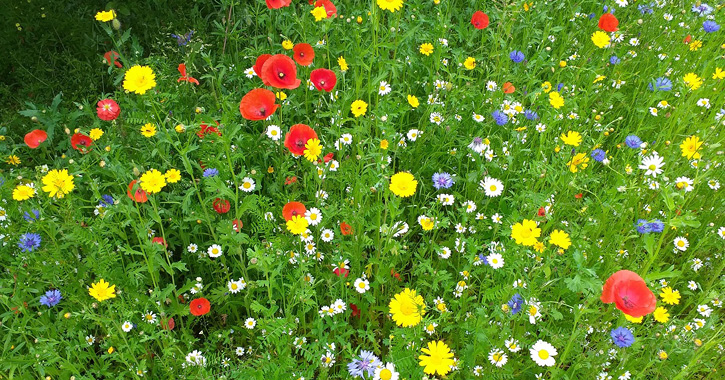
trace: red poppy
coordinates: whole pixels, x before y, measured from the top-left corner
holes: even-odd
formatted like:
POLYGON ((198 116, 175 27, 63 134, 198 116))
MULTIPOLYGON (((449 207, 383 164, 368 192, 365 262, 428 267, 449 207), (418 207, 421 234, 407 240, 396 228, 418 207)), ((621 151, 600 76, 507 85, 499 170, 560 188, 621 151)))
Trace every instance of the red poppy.
POLYGON ((293 216, 298 216, 296 215, 304 216, 307 211, 305 205, 299 202, 293 201, 287 203, 283 208, 282 213, 285 220, 287 221, 291 220, 293 216))
POLYGON ((167 320, 163 318, 162 318, 160 322, 161 328, 164 330, 173 330, 175 326, 175 323, 174 318, 170 318, 167 320))
MULTIPOLYGON (((254 66, 253 67, 256 75, 260 77, 261 79, 262 68, 264 64, 272 55, 270 54, 261 54, 257 59, 254 66)), ((263 84, 268 85, 266 82, 263 84)))
POLYGON ((114 65, 118 67, 119 68, 123 68, 122 64, 117 60, 120 56, 117 52, 113 51, 109 51, 104 54, 104 59, 106 63, 110 66, 110 65, 114 65))
POLYGON ((146 192, 139 187, 136 187, 138 180, 134 180, 130 182, 128 187, 127 194, 128 197, 136 202, 143 203, 147 202, 148 198, 146 192))
POLYGON ((285 185, 290 185, 297 182, 297 177, 295 176, 291 176, 293 177, 286 177, 285 181, 285 185))
MULTIPOLYGON (((209 125, 204 122, 203 121, 200 125, 200 130, 196 133, 199 138, 204 138, 205 135, 215 133, 219 136, 223 135, 222 134, 219 130, 219 125, 220 125, 218 121, 215 121, 216 125, 216 127, 209 125)), ((204 166, 202 166, 203 170, 204 166)))
POLYGON ((400 276, 400 274, 393 269, 395 268, 391 268, 391 276, 395 277, 398 281, 401 281, 400 276))
POLYGON ((210 310, 210 302, 205 298, 199 298, 191 301, 190 304, 190 313, 196 316, 201 316, 207 314, 210 310))
POLYGON ((349 270, 343 267, 336 267, 333 271, 338 277, 343 276, 346 278, 348 277, 349 271, 349 270))
POLYGON ((304 154, 305 146, 308 140, 313 139, 318 137, 315 131, 307 125, 303 124, 296 124, 291 127, 289 132, 285 136, 285 145, 292 154, 299 156, 304 154))
POLYGON ((71 138, 71 144, 74 149, 79 151, 84 154, 90 151, 90 148, 93 142, 91 138, 81 133, 75 133, 71 138))
POLYGON ((340 225, 340 228, 342 235, 347 236, 347 235, 351 235, 353 232, 352 226, 343 221, 340 225))
POLYGON ((152 239, 152 243, 154 243, 162 245, 165 247, 167 247, 168 246, 163 237, 155 237, 152 239))
POLYGON ((628 315, 636 318, 641 317, 654 311, 656 307, 656 297, 639 275, 629 270, 620 270, 609 277, 604 285, 602 290, 601 301, 605 303, 610 303, 614 302, 616 307, 623 312, 628 315))
POLYGON ((296 77, 297 73, 296 63, 286 55, 278 54, 270 57, 265 61, 261 69, 261 78, 265 84, 273 87, 287 89, 294 89, 300 86, 301 81, 296 77))
POLYGON ((191 83, 195 83, 193 84, 199 85, 199 84, 198 80, 192 77, 188 76, 187 77, 187 73, 185 63, 182 63, 178 65, 178 70, 181 76, 182 77, 178 78, 177 82, 185 81, 191 83))
POLYGON ((26 134, 24 138, 25 143, 32 149, 36 148, 43 142, 47 139, 47 133, 42 130, 36 129, 26 134))
POLYGON ((609 13, 604 13, 600 18, 598 23, 598 27, 603 30, 607 32, 614 32, 618 30, 618 26, 619 22, 613 14, 609 13))
POLYGON ((310 80, 314 85, 317 90, 323 90, 329 92, 335 87, 337 80, 336 75, 334 71, 327 69, 322 68, 313 70, 310 74, 310 80))
POLYGON ((575 195, 575 199, 581 199, 583 197, 583 193, 579 193, 575 195))
POLYGON ((502 91, 507 94, 511 94, 511 93, 515 92, 515 88, 511 82, 506 82, 502 87, 502 91))
POLYGON ((213 207, 216 212, 220 214, 222 214, 226 213, 230 211, 230 201, 219 198, 216 198, 213 203, 213 207))
POLYGON ((282 7, 286 7, 290 5, 291 4, 291 0, 266 0, 266 5, 267 5, 269 9, 278 9, 282 7))
POLYGON ((545 207, 540 207, 537 214, 540 217, 545 217, 546 213, 546 211, 545 207))
POLYGON ((687 36, 683 41, 683 43, 688 44, 690 43, 692 39, 691 35, 687 35, 687 36))
POLYGON ((331 152, 324 156, 324 162, 327 163, 333 159, 334 157, 334 153, 331 152))
POLYGON ((481 11, 476 11, 473 15, 471 19, 471 24, 477 29, 484 29, 489 26, 489 18, 487 14, 481 11))
POLYGON ((114 100, 110 99, 104 99, 97 102, 97 114, 100 119, 106 121, 111 121, 116 119, 120 114, 121 110, 118 104, 114 100))
POLYGON ((275 96, 273 92, 266 89, 258 88, 250 91, 243 97, 240 103, 239 108, 241 114, 245 119, 254 121, 257 120, 264 120, 275 112, 279 105, 275 104, 275 96))
POLYGON ((315 55, 314 51, 311 45, 306 43, 300 43, 295 45, 293 49, 294 54, 293 56, 298 65, 307 66, 311 65, 314 59, 315 55))
MULTIPOLYGON (((337 12, 336 6, 329 0, 317 0, 315 3, 315 7, 323 6, 326 11, 328 19, 329 18, 333 17, 337 12)), ((312 3, 310 0, 310 4, 312 3)))
POLYGON ((356 304, 352 303, 351 302, 350 307, 352 311, 352 317, 360 317, 360 310, 356 304))
POLYGON ((238 219, 235 219, 232 224, 233 230, 238 233, 242 231, 241 230, 243 227, 243 222, 238 219))

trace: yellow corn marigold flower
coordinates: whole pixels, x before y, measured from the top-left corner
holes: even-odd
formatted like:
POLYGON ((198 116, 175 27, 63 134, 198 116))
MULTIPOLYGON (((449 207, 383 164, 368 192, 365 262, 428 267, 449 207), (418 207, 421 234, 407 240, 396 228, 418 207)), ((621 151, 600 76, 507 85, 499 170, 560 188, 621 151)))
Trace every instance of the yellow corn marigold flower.
POLYGON ((696 51, 700 48, 702 47, 702 41, 698 40, 693 40, 689 45, 689 50, 692 51, 696 51))
POLYGON ((361 100, 355 100, 351 105, 351 111, 356 118, 365 114, 367 110, 367 104, 365 101, 361 100))
POLYGON ((678 305, 681 297, 679 291, 675 290, 668 286, 662 289, 662 292, 658 294, 666 304, 671 305, 678 305))
POLYGON ((592 34, 591 39, 594 44, 599 48, 603 48, 610 44, 611 38, 610 40, 610 36, 606 33, 601 31, 597 31, 592 34))
POLYGON ((657 307, 653 313, 653 316, 656 321, 661 323, 665 323, 669 321, 669 316, 670 316, 666 308, 659 306, 661 307, 657 307))
POLYGON ((300 215, 296 215, 286 222, 286 226, 288 230, 293 234, 298 235, 304 233, 309 225, 307 219, 300 215))
POLYGON ((642 323, 643 319, 643 317, 633 317, 629 315, 625 314, 624 315, 626 320, 633 323, 638 323, 636 324, 642 323))
POLYGON ((168 170, 167 170, 165 174, 164 175, 168 183, 177 183, 181 178, 181 174, 179 170, 173 168, 168 170))
POLYGON ((400 172, 393 175, 390 182, 389 189, 396 195, 402 197, 407 197, 411 196, 415 193, 418 183, 414 176, 410 173, 404 172, 400 172))
POLYGON ((93 297, 100 302, 112 298, 116 298, 115 289, 115 285, 111 285, 101 278, 97 283, 93 284, 89 289, 89 294, 93 297))
POLYGON ((116 15, 114 10, 111 10, 107 11, 101 11, 97 12, 95 16, 95 20, 103 22, 113 21, 111 20, 115 19, 116 15))
POLYGON ((421 216, 419 219, 419 223, 424 231, 428 231, 432 230, 435 226, 435 220, 432 218, 425 216, 421 216))
POLYGON ((154 194, 160 192, 166 184, 166 178, 161 172, 156 169, 151 169, 143 174, 140 179, 140 187, 145 191, 150 194, 154 194))
POLYGON ((394 12, 398 10, 402 9, 403 4, 403 0, 377 0, 377 4, 381 9, 391 11, 389 12, 394 12))
POLYGON ((420 45, 419 50, 421 54, 428 56, 433 52, 433 45, 429 43, 424 43, 420 45))
POLYGON ((149 90, 156 86, 155 75, 152 69, 148 66, 135 65, 128 70, 125 74, 123 84, 123 88, 128 91, 141 95, 145 94, 149 90))
POLYGON ((567 134, 561 134, 560 138, 564 144, 570 145, 576 147, 578 147, 582 141, 582 139, 581 134, 575 131, 568 131, 567 134))
POLYGON ((282 46, 285 50, 289 50, 293 49, 294 45, 292 41, 290 40, 286 40, 282 42, 282 46))
POLYGON ((548 93, 551 91, 552 87, 551 83, 549 81, 545 81, 541 86, 543 91, 546 93, 548 93))
POLYGON ((537 243, 537 239, 541 234, 541 229, 537 226, 535 221, 526 219, 524 219, 523 222, 514 224, 512 228, 511 238, 513 238, 517 244, 528 246, 533 246, 537 243))
POLYGON ((558 246, 563 249, 567 249, 571 245, 571 241, 568 234, 566 232, 559 230, 553 230, 550 235, 550 239, 549 243, 558 246))
POLYGON ((103 136, 104 133, 103 130, 102 130, 98 128, 94 128, 90 130, 89 135, 90 138, 95 141, 99 139, 103 136))
POLYGON ((305 144, 304 157, 308 160, 312 162, 318 159, 319 156, 322 152, 323 147, 320 143, 320 139, 314 138, 308 140, 305 144))
POLYGON ((419 355, 419 365, 424 368, 424 373, 431 375, 435 375, 436 373, 441 376, 444 376, 449 373, 451 369, 450 367, 455 363, 453 359, 454 355, 450 350, 450 348, 442 341, 433 341, 428 343, 427 348, 422 348, 422 352, 428 355, 419 355))
POLYGON ((468 57, 464 62, 464 67, 469 70, 471 70, 475 68, 476 66, 476 62, 475 58, 471 57, 468 57))
POLYGON ((20 164, 21 162, 20 158, 16 155, 11 155, 6 158, 6 163, 16 166, 20 164))
POLYGON ((406 327, 411 327, 419 324, 425 314, 426 306, 422 296, 418 295, 415 290, 407 288, 394 296, 389 303, 389 312, 392 316, 393 321, 399 326, 406 327))
POLYGON ((701 156, 698 150, 703 145, 703 141, 700 141, 698 136, 691 136, 686 139, 683 142, 679 147, 680 147, 683 157, 687 157, 689 159, 699 159, 701 156))
POLYGON ((695 74, 693 73, 687 73, 683 78, 683 80, 686 86, 692 90, 696 90, 702 86, 703 82, 703 80, 695 74))
POLYGON ((74 184, 73 177, 69 174, 67 169, 60 170, 54 169, 46 174, 42 179, 43 185, 42 190, 49 193, 49 196, 55 198, 62 198, 73 190, 75 186, 74 184))
POLYGON ((310 13, 315 17, 315 21, 320 21, 327 18, 327 13, 324 7, 322 6, 318 6, 313 9, 310 13))
POLYGON ((380 141, 380 148, 384 150, 387 150, 389 146, 389 144, 388 140, 384 139, 380 141))
POLYGON ((566 164, 569 168, 572 173, 575 173, 586 168, 590 159, 585 153, 578 153, 566 164))
POLYGON ((14 200, 19 201, 23 201, 28 199, 33 198, 36 192, 34 188, 30 186, 26 185, 18 185, 13 191, 12 196, 14 200))
POLYGON ((413 95, 407 95, 407 100, 411 107, 416 108, 419 106, 419 101, 417 97, 413 95))
POLYGON ((346 61, 344 57, 340 56, 337 61, 341 71, 344 72, 346 72, 349 68, 346 61))
POLYGON ((549 92, 549 99, 550 105, 556 109, 563 107, 565 103, 563 98, 558 92, 552 91, 553 92, 549 92))
POLYGON ((712 79, 725 79, 725 70, 723 70, 719 67, 718 66, 715 70, 715 71, 713 74, 712 79))
POLYGON ((156 128, 154 124, 150 123, 146 123, 148 124, 143 125, 140 129, 142 135, 148 138, 155 136, 156 132, 156 128))

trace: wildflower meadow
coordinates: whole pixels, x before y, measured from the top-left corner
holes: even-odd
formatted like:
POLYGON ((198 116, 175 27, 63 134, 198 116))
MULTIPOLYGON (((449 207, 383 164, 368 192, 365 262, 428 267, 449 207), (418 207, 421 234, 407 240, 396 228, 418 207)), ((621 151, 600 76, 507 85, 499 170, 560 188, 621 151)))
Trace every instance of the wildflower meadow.
POLYGON ((592 1, 330 0, 244 0, 124 2, 10 2, 3 26, 5 45, 0 135, 0 379, 358 379, 379 380, 462 379, 725 379, 723 315, 725 219, 723 133, 725 126, 725 5, 720 1, 627 0, 592 1))

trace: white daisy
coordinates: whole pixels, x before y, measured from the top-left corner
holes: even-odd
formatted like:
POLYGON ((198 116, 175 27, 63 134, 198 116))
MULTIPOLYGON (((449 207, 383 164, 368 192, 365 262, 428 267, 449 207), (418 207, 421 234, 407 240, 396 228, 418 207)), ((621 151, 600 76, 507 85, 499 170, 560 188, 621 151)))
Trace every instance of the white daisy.
POLYGON ((496 197, 502 194, 504 187, 501 181, 497 179, 489 177, 485 177, 480 183, 480 185, 484 191, 486 196, 492 197, 496 197))
POLYGON ((545 367, 549 367, 554 366, 555 362, 554 355, 555 357, 558 353, 555 347, 548 343, 539 339, 530 349, 530 353, 532 360, 540 366, 545 367))
POLYGON ((133 328, 133 324, 130 322, 129 321, 125 321, 122 325, 121 327, 124 332, 128 332, 132 330, 133 328))
POLYGON ((673 243, 675 247, 676 250, 682 251, 686 251, 689 246, 689 242, 688 241, 685 237, 679 236, 674 239, 673 243))
POLYGON ((325 242, 329 242, 333 240, 334 236, 334 232, 330 229, 323 229, 321 233, 321 239, 325 242))
POLYGON ((420 135, 422 132, 416 129, 412 129, 408 131, 407 136, 408 140, 412 141, 416 141, 416 140, 420 135))
POLYGON ((489 354, 488 358, 491 363, 497 367, 501 367, 506 364, 507 360, 508 360, 507 356, 502 350, 496 349, 492 349, 489 353, 489 354))
POLYGON ((190 253, 196 253, 198 250, 198 246, 196 244, 192 243, 187 247, 187 251, 190 253))
POLYGON ((246 283, 244 279, 242 278, 241 278, 237 280, 236 281, 232 280, 229 281, 227 285, 230 292, 234 294, 238 293, 238 292, 246 287, 246 283))
POLYGON ((385 81, 381 81, 379 87, 379 95, 383 96, 389 94, 392 90, 391 86, 385 81))
POLYGON ((343 134, 342 134, 340 138, 340 142, 345 145, 351 145, 353 141, 353 137, 351 134, 347 133, 343 134))
POLYGON ((655 152, 651 155, 643 158, 641 164, 639 165, 639 169, 646 170, 645 175, 650 175, 656 178, 657 175, 663 172, 662 168, 664 165, 664 159, 659 156, 657 152, 655 152))
POLYGON ((208 248, 207 253, 210 257, 215 258, 221 256, 223 252, 221 246, 217 244, 214 244, 208 248))
POLYGON ((357 292, 361 294, 363 294, 368 290, 370 289, 369 282, 367 279, 363 278, 357 278, 354 283, 354 287, 357 292))
POLYGON ((322 215, 321 211, 317 208, 312 208, 308 210, 307 210, 304 215, 309 224, 309 225, 314 226, 318 225, 321 221, 322 219, 322 215))
POLYGON ((244 72, 248 79, 249 77, 250 79, 257 75, 253 67, 247 68, 249 69, 244 70, 244 72))
POLYGON ((255 319, 250 317, 245 320, 245 327, 248 329, 253 329, 256 325, 256 321, 255 319))
POLYGON ((487 260, 490 266, 495 269, 499 269, 503 267, 504 265, 504 261, 503 256, 497 253, 494 253, 487 256, 487 260))
POLYGON ((248 177, 244 177, 240 186, 239 185, 239 189, 245 192, 250 192, 255 190, 256 186, 255 182, 252 178, 248 177))
POLYGON ((270 125, 267 127, 266 134, 267 136, 274 141, 278 141, 281 137, 281 130, 279 126, 275 125, 270 125))

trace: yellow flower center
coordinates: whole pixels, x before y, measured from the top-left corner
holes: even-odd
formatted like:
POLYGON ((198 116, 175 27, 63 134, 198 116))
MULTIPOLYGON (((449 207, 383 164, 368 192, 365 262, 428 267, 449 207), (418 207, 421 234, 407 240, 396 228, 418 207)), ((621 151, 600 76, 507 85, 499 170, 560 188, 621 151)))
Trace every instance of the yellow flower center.
POLYGON ((539 359, 540 357, 543 361, 544 360, 548 359, 549 355, 549 353, 545 350, 543 349, 538 352, 539 359))
POLYGON ((653 164, 648 167, 650 171, 651 170, 655 170, 656 169, 656 165, 653 164))
POLYGON ((386 369, 381 370, 379 376, 380 379, 383 380, 390 380, 392 377, 392 373, 389 369, 385 368, 386 369))
POLYGON ((359 288, 364 289, 366 286, 367 285, 363 282, 360 282, 358 286, 359 288))

